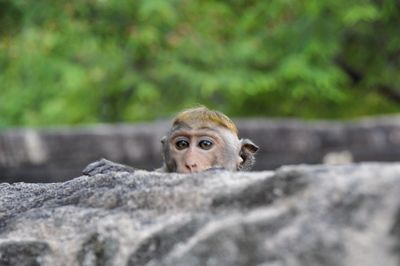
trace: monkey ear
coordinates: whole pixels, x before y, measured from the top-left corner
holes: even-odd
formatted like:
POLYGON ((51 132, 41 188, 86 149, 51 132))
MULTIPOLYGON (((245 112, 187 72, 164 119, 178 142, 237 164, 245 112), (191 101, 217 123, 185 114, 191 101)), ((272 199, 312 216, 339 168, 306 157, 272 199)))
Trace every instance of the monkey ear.
POLYGON ((248 139, 241 139, 241 143, 240 156, 243 160, 238 166, 238 170, 243 171, 247 171, 251 169, 255 162, 255 155, 256 153, 259 149, 259 147, 250 140, 248 139))
POLYGON ((167 139, 167 136, 163 136, 160 141, 161 141, 162 144, 165 144, 167 139))
POLYGON ((246 149, 247 150, 253 154, 255 154, 259 149, 259 147, 250 140, 248 139, 242 139, 241 141, 242 149, 246 149))

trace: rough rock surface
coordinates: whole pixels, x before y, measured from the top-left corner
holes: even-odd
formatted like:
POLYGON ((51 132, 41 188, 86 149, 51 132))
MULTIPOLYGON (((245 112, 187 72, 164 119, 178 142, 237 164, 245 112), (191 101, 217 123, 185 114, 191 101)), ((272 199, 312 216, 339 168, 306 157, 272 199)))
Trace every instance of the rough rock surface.
POLYGON ((210 265, 309 266, 318 265, 339 266, 400 265, 400 164, 360 164, 343 166, 288 166, 273 172, 253 172, 233 173, 222 171, 212 171, 193 175, 165 174, 141 171, 131 174, 122 172, 90 177, 82 176, 63 183, 33 184, 26 183, 0 184, 0 265, 84 265, 149 265, 210 265))

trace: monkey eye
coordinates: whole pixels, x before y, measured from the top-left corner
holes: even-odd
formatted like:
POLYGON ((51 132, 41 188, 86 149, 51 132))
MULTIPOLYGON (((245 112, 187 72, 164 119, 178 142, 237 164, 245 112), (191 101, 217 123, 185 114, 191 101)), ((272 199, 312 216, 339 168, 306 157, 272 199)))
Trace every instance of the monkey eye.
POLYGON ((189 142, 185 140, 178 140, 175 144, 175 145, 178 150, 182 150, 189 147, 189 142))
POLYGON ((212 148, 213 144, 213 142, 209 140, 201 140, 198 145, 201 149, 206 150, 208 150, 212 148))

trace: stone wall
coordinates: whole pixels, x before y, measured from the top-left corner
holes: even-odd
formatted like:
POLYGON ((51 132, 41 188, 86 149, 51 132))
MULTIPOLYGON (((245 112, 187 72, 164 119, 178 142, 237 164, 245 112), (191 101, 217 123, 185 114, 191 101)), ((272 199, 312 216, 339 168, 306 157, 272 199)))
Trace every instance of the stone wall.
POLYGON ((211 171, 190 175, 138 171, 133 174, 118 172, 88 177, 82 176, 63 183, 39 184, 20 183, 12 184, 0 183, 0 265, 37 266, 160 266, 215 266, 353 266, 400 265, 400 164, 365 163, 356 165, 336 166, 329 165, 284 167, 272 172, 241 172, 211 171))
MULTIPOLYGON (((168 128, 168 122, 159 122, 155 123, 132 125, 107 125, 79 128, 65 128, 34 130, 30 129, 22 129, 4 130, 0 132, 0 181, 7 182, 27 181, 32 182, 50 182, 67 180, 73 176, 78 176, 83 168, 89 163, 103 157, 114 161, 131 165, 139 168, 151 170, 160 166, 162 162, 160 147, 160 139, 166 132, 168 128)), ((237 120, 241 137, 252 139, 261 148, 257 156, 256 170, 262 170, 275 169, 281 165, 307 163, 305 164, 354 162, 369 161, 400 161, 400 117, 385 117, 351 122, 308 122, 297 120, 237 120)))

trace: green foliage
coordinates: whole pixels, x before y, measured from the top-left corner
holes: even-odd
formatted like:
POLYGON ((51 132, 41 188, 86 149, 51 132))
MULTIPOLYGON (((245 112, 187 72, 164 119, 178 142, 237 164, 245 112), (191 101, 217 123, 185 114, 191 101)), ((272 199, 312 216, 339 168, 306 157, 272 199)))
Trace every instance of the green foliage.
POLYGON ((235 116, 297 116, 307 118, 350 118, 364 115, 400 112, 400 36, 398 27, 400 20, 400 6, 398 1, 354 0, 303 1, 285 0, 263 1, 234 0, 226 1, 139 0, 131 1, 124 0, 52 1, 0 0, 0 126, 70 124, 145 120, 166 117, 183 108, 197 104, 204 104, 235 116))

